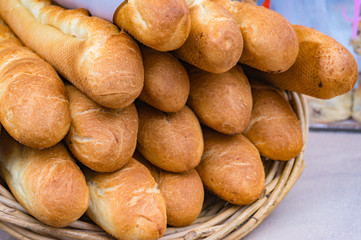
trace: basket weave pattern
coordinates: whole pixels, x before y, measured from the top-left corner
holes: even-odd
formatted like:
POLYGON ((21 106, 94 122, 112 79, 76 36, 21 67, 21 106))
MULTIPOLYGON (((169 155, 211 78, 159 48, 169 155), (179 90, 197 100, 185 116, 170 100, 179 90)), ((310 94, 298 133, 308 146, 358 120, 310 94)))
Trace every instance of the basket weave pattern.
MULTIPOLYGON (((289 100, 301 123, 303 132, 304 142, 304 147, 300 155, 293 159, 286 162, 280 161, 276 161, 264 159, 264 163, 266 176, 265 187, 263 192, 257 201, 247 206, 237 206, 229 204, 208 193, 206 195, 203 209, 197 220, 190 226, 178 228, 168 227, 162 239, 204 239, 223 239, 227 240, 236 239, 240 239, 249 233, 263 221, 281 201, 290 190, 301 174, 304 168, 304 163, 303 156, 308 136, 308 128, 309 124, 308 119, 307 105, 303 96, 292 92, 285 92, 285 95, 289 100)), ((56 228, 45 225, 34 218, 21 206, 7 189, 3 182, 0 185, 0 228, 7 232, 16 238, 27 240, 34 239, 38 240, 61 239, 67 240, 72 239, 104 240, 114 239, 84 216, 81 220, 75 222, 66 228, 56 228)))

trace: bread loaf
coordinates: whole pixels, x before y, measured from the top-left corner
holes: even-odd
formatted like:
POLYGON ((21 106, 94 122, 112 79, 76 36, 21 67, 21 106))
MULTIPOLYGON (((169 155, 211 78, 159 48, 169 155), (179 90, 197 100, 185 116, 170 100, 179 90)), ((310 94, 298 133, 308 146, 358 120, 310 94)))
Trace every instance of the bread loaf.
POLYGON ((189 34, 191 22, 190 20, 189 11, 184 0, 128 0, 121 4, 118 8, 114 15, 114 22, 121 28, 127 31, 135 38, 142 43, 150 47, 160 51, 170 51, 178 48, 183 45, 189 34))
POLYGON ((90 171, 85 171, 85 173, 90 191, 90 203, 87 215, 96 223, 111 235, 119 239, 125 240, 132 239, 143 239, 148 240, 160 238, 164 234, 166 227, 166 212, 164 200, 152 176, 147 168, 132 158, 123 168, 111 173, 98 173, 90 171))
POLYGON ((186 0, 187 3, 190 10, 191 24, 191 31, 184 45, 174 52, 175 55, 185 61, 206 71, 216 73, 226 72, 231 68, 236 65, 241 56, 243 48, 243 41, 241 32, 236 22, 232 17, 230 13, 221 6, 208 0, 186 0))
POLYGON ((324 99, 329 99, 339 95, 344 94, 352 89, 356 82, 358 73, 356 61, 351 53, 342 45, 332 38, 314 29, 297 25, 294 25, 300 44, 300 49, 299 54, 295 63, 288 71, 278 74, 269 74, 259 71, 249 69, 245 72, 253 77, 265 80, 280 88, 308 95, 314 97, 324 99))
POLYGON ((205 149, 201 162, 197 168, 196 168, 204 184, 210 191, 214 193, 222 199, 236 205, 246 205, 255 201, 260 195, 264 188, 265 178, 265 174, 262 162, 258 151, 254 145, 242 134, 230 136, 221 134, 209 129, 203 129, 205 149))
POLYGON ((40 221, 51 226, 58 227, 65 227, 82 216, 88 207, 89 201, 89 191, 83 174, 75 163, 71 156, 64 145, 60 143, 50 148, 41 150, 26 147, 13 140, 4 130, 0 139, 0 172, 2 177, 6 182, 15 198, 36 218, 40 221))
POLYGON ((262 155, 273 160, 289 160, 297 156, 301 151, 303 147, 303 136, 301 124, 291 106, 280 90, 272 86, 255 81, 251 81, 253 104, 252 114, 250 123, 247 129, 244 133, 255 145, 262 155))
POLYGON ((94 17, 89 17, 87 12, 83 9, 73 10, 67 10, 51 4, 50 0, 0 0, 0 14, 23 42, 30 48, 55 67, 58 72, 97 103, 110 108, 122 108, 130 105, 139 95, 143 86, 144 71, 140 52, 136 43, 129 35, 122 31, 120 33, 116 26, 102 19, 94 17))
POLYGON ((167 221, 168 225, 179 227, 190 225, 198 216, 202 209, 204 197, 204 193, 203 184, 196 170, 192 169, 186 172, 180 173, 174 173, 163 170, 153 165, 137 152, 132 156, 145 166, 146 166, 159 186, 160 191, 164 197, 166 205, 167 221))
POLYGON ((252 108, 252 102, 251 89, 248 80, 241 67, 237 66, 224 73, 218 74, 209 73, 195 68, 189 70, 190 83, 191 87, 188 104, 199 118, 200 122, 216 130, 225 134, 236 134, 240 133, 246 129, 250 121, 252 108))
POLYGON ((299 44, 296 33, 292 26, 283 16, 276 12, 263 7, 248 3, 242 3, 237 1, 225 0, 210 0, 217 3, 218 3, 228 10, 237 22, 241 30, 244 42, 244 47, 240 62, 266 72, 284 72, 292 66, 296 59, 299 48, 299 44))
POLYGON ((184 172, 196 167, 199 163, 203 152, 203 140, 201 128, 197 118, 193 112, 186 106, 176 113, 165 113, 155 109, 143 103, 139 102, 136 104, 139 116, 139 120, 138 143, 137 148, 142 155, 153 164, 162 169, 173 172, 184 172))
POLYGON ((63 139, 69 129, 70 123, 70 115, 69 104, 67 100, 64 85, 60 78, 52 67, 38 56, 23 46, 3 21, 0 18, 0 121, 8 132, 12 136, 23 144, 35 148, 46 148, 54 145, 63 139))
POLYGON ((69 148, 76 158, 85 165, 97 172, 112 172, 124 166, 131 158, 136 147, 138 127, 138 117, 136 109, 133 104, 123 109, 110 109, 102 107, 94 102, 81 92, 71 85, 67 85, 66 88, 69 99, 72 119, 70 130, 65 139, 69 148))
POLYGON ((153 107, 166 112, 175 112, 180 110, 186 103, 189 93, 189 79, 186 71, 182 64, 173 56, 171 54, 160 52, 141 45, 141 50, 143 58, 145 79, 144 82, 144 87, 139 98, 153 107))

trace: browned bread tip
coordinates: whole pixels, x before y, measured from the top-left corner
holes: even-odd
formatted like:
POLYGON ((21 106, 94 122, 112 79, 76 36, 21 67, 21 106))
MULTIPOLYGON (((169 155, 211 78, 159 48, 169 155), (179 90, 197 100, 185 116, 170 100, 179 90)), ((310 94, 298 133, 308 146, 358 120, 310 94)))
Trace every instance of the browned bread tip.
POLYGON ((303 147, 303 135, 300 122, 288 101, 280 90, 275 87, 256 81, 251 81, 253 102, 252 114, 250 123, 247 129, 244 133, 255 145, 262 155, 273 160, 289 160, 297 156, 301 151, 303 147))
POLYGON ((135 41, 123 31, 119 32, 116 26, 100 18, 90 17, 85 9, 66 10, 58 6, 52 5, 50 0, 0 0, 0 14, 26 46, 30 48, 55 67, 57 71, 79 89, 99 104, 111 108, 122 108, 130 105, 139 95, 143 87, 144 73, 140 51, 135 41))
POLYGON ((260 155, 256 147, 242 134, 231 136, 219 133, 207 128, 203 128, 205 148, 201 162, 197 168, 196 168, 205 186, 212 192, 222 199, 236 205, 247 205, 257 200, 264 188, 265 178, 265 174, 260 155))
POLYGON ((170 51, 178 48, 183 45, 189 34, 191 23, 189 14, 189 10, 184 0, 128 0, 121 4, 114 14, 114 22, 121 28, 127 31, 136 39, 142 43, 150 47, 160 51, 170 51))
POLYGON ((6 182, 15 198, 26 208, 28 212, 40 221, 48 225, 55 227, 65 227, 75 221, 83 215, 88 207, 89 203, 89 191, 83 174, 76 164, 64 145, 60 143, 50 148, 39 150, 26 147, 15 141, 3 130, 0 140, 0 172, 2 177, 6 182))
POLYGON ((236 66, 224 73, 216 74, 207 72, 194 68, 189 68, 190 86, 191 86, 190 95, 187 103, 199 118, 200 122, 216 130, 225 134, 238 134, 244 131, 247 127, 250 121, 252 108, 252 103, 251 88, 247 78, 240 66, 236 66))
POLYGON ((173 172, 184 172, 196 167, 199 163, 203 152, 203 142, 202 131, 198 120, 194 113, 185 105, 180 111, 173 113, 165 113, 151 107, 141 102, 136 102, 139 118, 138 144, 137 149, 142 155, 153 164, 162 169, 173 172))
POLYGON ((153 107, 165 112, 175 112, 180 110, 186 103, 189 93, 189 79, 185 69, 178 59, 171 55, 172 54, 157 51, 144 46, 140 46, 143 58, 145 79, 144 80, 144 87, 139 98, 153 107))
POLYGON ((283 16, 276 12, 266 8, 253 4, 228 0, 209 0, 218 3, 231 13, 238 24, 241 30, 244 42, 244 47, 240 62, 260 70, 267 72, 284 72, 292 66, 296 59, 299 48, 299 42, 295 31, 292 26, 283 16))
POLYGON ((228 11, 218 4, 208 0, 186 0, 187 3, 190 10, 191 24, 191 31, 184 45, 175 51, 174 52, 175 55, 185 61, 199 68, 209 72, 218 73, 225 72, 237 64, 241 56, 243 48, 243 41, 242 34, 236 22, 228 11))
POLYGON ((202 209, 204 197, 204 193, 203 184, 196 170, 192 169, 186 172, 180 173, 174 173, 163 170, 153 165, 137 152, 132 156, 145 166, 146 166, 159 186, 159 188, 165 200, 166 205, 167 221, 168 225, 179 227, 190 225, 199 215, 202 209))
POLYGON ((85 170, 85 174, 90 191, 90 205, 87 214, 90 218, 107 232, 118 239, 127 240, 137 239, 154 240, 158 239, 164 234, 166 227, 166 208, 164 200, 152 176, 147 168, 134 159, 131 159, 123 168, 111 173, 98 173, 85 170))
POLYGON ((46 62, 30 50, 23 46, 4 22, 0 18, 0 81, 1 85, 0 92, 0 121, 9 134, 24 145, 35 148, 47 148, 52 146, 61 141, 69 130, 70 122, 70 116, 69 103, 66 97, 65 88, 63 83, 53 68, 46 62))
POLYGON ((332 38, 314 29, 297 25, 294 25, 300 44, 300 49, 295 63, 290 69, 283 73, 277 74, 269 74, 259 71, 251 69, 246 69, 246 74, 256 78, 267 81, 280 88, 308 95, 314 97, 324 99, 329 99, 344 94, 353 88, 357 80, 358 73, 357 64, 352 54, 342 45, 332 38))
POLYGON ((97 172, 112 172, 124 166, 131 158, 136 147, 138 127, 138 115, 134 104, 122 109, 113 109, 105 108, 97 104, 73 86, 67 84, 66 88, 69 99, 72 119, 70 130, 65 139, 69 148, 76 158, 85 165, 97 172))

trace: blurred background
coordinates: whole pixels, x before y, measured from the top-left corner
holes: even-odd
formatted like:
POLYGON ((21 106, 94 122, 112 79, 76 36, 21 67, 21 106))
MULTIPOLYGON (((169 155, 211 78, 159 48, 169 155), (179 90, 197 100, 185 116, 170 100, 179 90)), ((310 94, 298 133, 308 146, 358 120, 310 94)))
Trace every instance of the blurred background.
POLYGON ((358 82, 351 92, 330 100, 319 100, 308 97, 310 120, 310 132, 305 153, 305 170, 290 192, 273 212, 257 228, 243 239, 248 240, 258 240, 269 239, 286 240, 290 239, 299 240, 325 239, 332 240, 356 240, 361 239, 361 167, 361 90, 360 85, 361 55, 361 0, 260 0, 256 4, 265 6, 282 14, 293 24, 298 24, 314 28, 332 37, 344 45, 354 56, 358 64, 359 74, 358 82))
POLYGON ((361 26, 360 22, 361 18, 360 14, 361 4, 361 0, 286 0, 258 0, 257 3, 280 13, 289 20, 292 24, 296 24, 314 28, 334 38, 348 49, 354 56, 358 64, 359 72, 359 79, 354 89, 348 93, 330 100, 321 100, 308 97, 309 109, 311 123, 310 125, 311 129, 319 130, 322 129, 326 130, 361 131, 361 93, 360 82, 361 60, 361 37, 360 32, 361 26))

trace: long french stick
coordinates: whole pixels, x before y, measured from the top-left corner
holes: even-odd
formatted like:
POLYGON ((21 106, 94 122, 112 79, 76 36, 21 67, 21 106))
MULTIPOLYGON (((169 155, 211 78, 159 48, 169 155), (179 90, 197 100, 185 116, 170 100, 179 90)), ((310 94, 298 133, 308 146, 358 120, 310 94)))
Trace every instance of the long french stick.
POLYGON ((260 195, 264 189, 265 177, 265 173, 259 152, 255 146, 244 135, 240 134, 231 136, 222 134, 212 130, 203 128, 205 149, 201 162, 197 168, 196 168, 206 188, 221 198, 233 204, 240 205, 246 205, 255 201, 260 195))
POLYGON ((144 80, 144 87, 139 97, 141 100, 158 109, 165 112, 175 112, 180 110, 186 103, 189 93, 189 78, 185 69, 178 59, 171 55, 172 54, 157 51, 144 46, 140 46, 143 58, 145 79, 144 80))
POLYGON ((250 123, 244 134, 252 141, 263 156, 275 160, 289 160, 297 156, 301 151, 303 147, 303 137, 301 124, 291 106, 280 90, 273 86, 255 81, 251 81, 253 104, 252 114, 250 123))
POLYGON ((128 32, 135 38, 142 43, 150 47, 160 51, 170 51, 178 48, 183 45, 189 35, 191 23, 188 8, 184 0, 128 0, 121 4, 114 14, 114 22, 121 28, 128 32))
POLYGON ((251 88, 247 78, 240 66, 236 66, 224 73, 216 74, 207 72, 194 68, 188 68, 188 70, 190 81, 190 95, 187 103, 199 118, 200 122, 216 130, 225 134, 238 134, 244 131, 247 127, 250 121, 252 108, 252 103, 251 88))
POLYGON ((203 142, 202 131, 198 120, 194 113, 185 105, 180 111, 173 113, 165 113, 153 108, 142 102, 136 102, 139 118, 138 144, 137 149, 142 155, 153 164, 162 169, 173 172, 184 172, 196 167, 199 163, 202 155, 204 146, 203 142))
POLYGON ((243 41, 242 34, 236 22, 228 11, 218 4, 208 0, 186 0, 188 6, 190 10, 191 24, 191 31, 184 45, 175 51, 174 52, 175 55, 185 61, 199 68, 209 72, 216 73, 225 72, 237 64, 241 56, 243 48, 243 41))
POLYGON ((218 3, 231 13, 231 14, 237 22, 241 30, 244 42, 244 47, 240 62, 266 72, 284 72, 292 66, 296 59, 299 48, 299 44, 296 33, 292 26, 283 16, 276 12, 263 7, 248 3, 228 0, 209 0, 218 3))
POLYGON ((66 143, 73 154, 80 162, 97 172, 112 172, 124 166, 131 158, 136 147, 138 127, 138 115, 134 104, 122 109, 113 109, 105 108, 95 103, 84 94, 71 85, 67 85, 66 88, 69 99, 72 119, 70 130, 65 139, 66 143))
POLYGON ((332 38, 314 29, 298 25, 294 25, 300 44, 299 53, 293 66, 285 72, 278 74, 270 74, 248 68, 245 69, 246 73, 255 78, 267 81, 280 88, 304 94, 323 99, 329 99, 347 92, 351 90, 356 83, 358 74, 357 64, 352 54, 342 45, 332 38))
POLYGON ((61 141, 68 131, 70 124, 70 115, 69 104, 66 95, 64 85, 54 69, 47 63, 31 51, 23 46, 4 22, 0 18, 0 120, 4 127, 10 135, 23 144, 35 148, 45 148, 50 147, 61 141))
POLYGON ((158 183, 160 191, 164 198, 166 205, 167 221, 168 225, 179 227, 190 225, 199 215, 203 207, 204 193, 203 183, 199 175, 195 169, 192 169, 186 172, 180 173, 174 173, 163 170, 153 165, 137 152, 136 151, 133 157, 148 168, 154 179, 158 183))
POLYGON ((90 202, 87 214, 91 219, 111 235, 121 240, 142 239, 147 240, 158 239, 164 234, 166 227, 166 208, 164 200, 152 176, 147 168, 134 159, 131 159, 123 168, 111 173, 98 173, 90 171, 84 171, 90 191, 90 202))
POLYGON ((122 108, 130 105, 139 95, 143 86, 144 71, 140 52, 136 43, 129 35, 122 31, 120 33, 116 26, 100 18, 90 17, 84 9, 72 10, 67 10, 51 4, 50 0, 0 0, 0 14, 22 41, 26 45, 55 67, 57 71, 79 89, 99 104, 111 108, 122 108))
POLYGON ((40 150, 26 147, 15 141, 3 130, 0 140, 0 172, 16 199, 36 218, 40 221, 51 226, 58 227, 64 227, 75 221, 84 214, 88 207, 89 201, 89 191, 83 174, 74 161, 64 145, 60 143, 50 148, 40 150))

